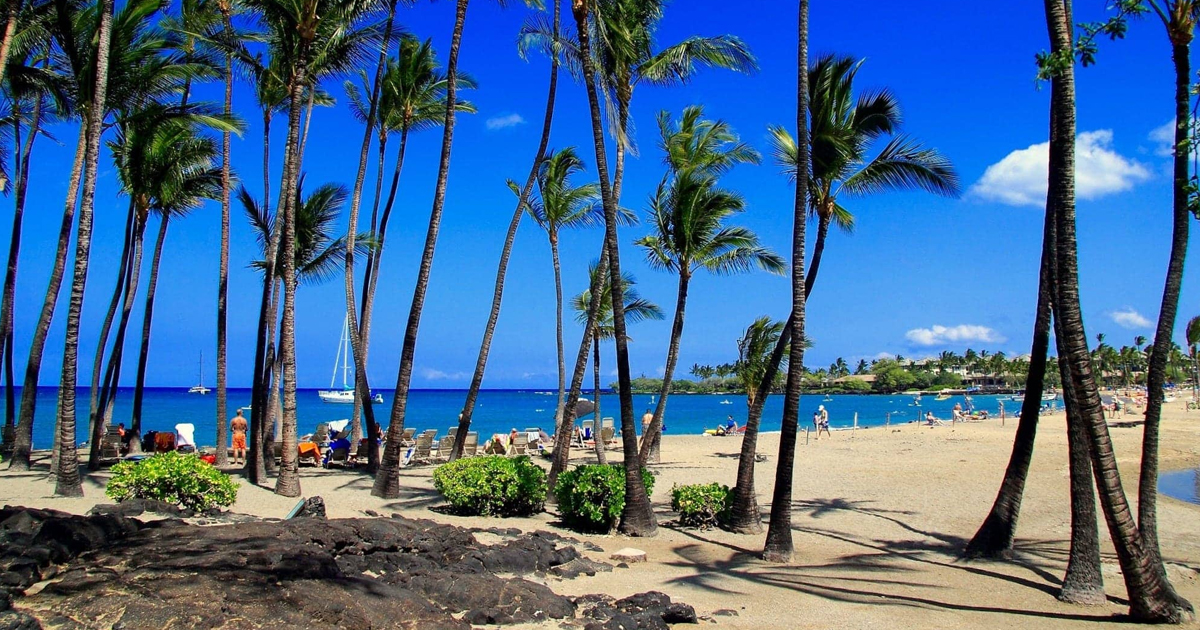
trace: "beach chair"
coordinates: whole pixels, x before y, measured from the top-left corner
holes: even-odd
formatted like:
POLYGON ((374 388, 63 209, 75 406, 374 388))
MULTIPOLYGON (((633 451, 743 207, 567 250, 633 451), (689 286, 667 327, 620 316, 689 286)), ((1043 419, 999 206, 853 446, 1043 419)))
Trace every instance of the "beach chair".
POLYGON ((614 427, 608 426, 603 426, 600 433, 602 443, 606 446, 614 445, 616 441, 615 436, 615 431, 614 427))
POLYGON ((120 458, 121 438, 118 427, 113 426, 109 426, 106 433, 101 440, 100 451, 100 457, 101 461, 115 461, 120 458))
POLYGON ((478 451, 478 432, 469 432, 466 437, 463 454, 464 457, 472 457, 476 455, 478 451))
POLYGON ((321 448, 314 442, 302 442, 297 445, 298 451, 298 465, 309 464, 315 466, 321 465, 322 453, 321 448))
POLYGON ((273 441, 270 447, 270 452, 272 457, 277 464, 281 463, 283 446, 281 441, 273 441))
POLYGON ((400 439, 400 445, 403 447, 410 447, 415 445, 415 428, 405 428, 405 429, 400 439))
POLYGON ((431 462, 432 458, 431 450, 432 448, 432 436, 428 430, 418 437, 415 442, 413 453, 410 459, 411 464, 426 464, 431 462))
POLYGON ((516 456, 525 455, 528 447, 528 435, 521 433, 519 433, 510 444, 508 454, 510 456, 516 456))
POLYGON ((328 459, 324 464, 324 468, 331 468, 335 466, 340 467, 348 467, 351 465, 349 457, 349 447, 340 447, 329 451, 328 459))
POLYGON ((194 425, 190 423, 180 423, 175 426, 176 442, 176 450, 185 453, 192 453, 196 451, 196 447, 194 439, 194 425))
POLYGON ((454 448, 455 436, 452 434, 441 437, 434 461, 436 463, 446 462, 449 461, 450 455, 454 448))

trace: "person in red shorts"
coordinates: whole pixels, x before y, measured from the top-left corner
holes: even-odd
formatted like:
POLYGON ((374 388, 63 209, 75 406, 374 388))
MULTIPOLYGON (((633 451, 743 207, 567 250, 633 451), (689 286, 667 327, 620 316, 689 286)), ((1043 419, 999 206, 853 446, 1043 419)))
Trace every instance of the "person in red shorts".
POLYGON ((232 434, 232 446, 235 465, 246 463, 246 436, 248 429, 248 423, 243 414, 242 409, 238 409, 235 416, 230 422, 230 427, 232 434))

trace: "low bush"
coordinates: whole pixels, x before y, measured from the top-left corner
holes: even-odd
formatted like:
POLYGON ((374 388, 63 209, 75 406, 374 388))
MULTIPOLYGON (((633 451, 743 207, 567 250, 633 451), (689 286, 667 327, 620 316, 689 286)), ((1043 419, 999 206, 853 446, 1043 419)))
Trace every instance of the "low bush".
POLYGON ((130 499, 145 499, 162 501, 200 512, 231 505, 236 501, 238 485, 226 475, 194 454, 181 454, 174 451, 151 456, 139 461, 125 461, 114 465, 111 470, 112 475, 106 487, 106 496, 118 502, 130 499))
POLYGON ((483 456, 459 459, 438 467, 433 474, 434 485, 454 510, 459 514, 496 516, 523 516, 540 512, 543 508, 547 487, 545 471, 527 457, 483 456))
POLYGON ((728 521, 733 494, 728 486, 716 483, 673 486, 671 508, 680 514, 680 525, 707 529, 722 525, 728 521))
MULTIPOLYGON (((610 532, 617 526, 625 504, 625 468, 620 465, 584 465, 562 473, 558 476, 555 493, 564 521, 576 528, 591 532, 610 532)), ((642 477, 648 495, 652 493, 654 476, 643 468, 642 477)))

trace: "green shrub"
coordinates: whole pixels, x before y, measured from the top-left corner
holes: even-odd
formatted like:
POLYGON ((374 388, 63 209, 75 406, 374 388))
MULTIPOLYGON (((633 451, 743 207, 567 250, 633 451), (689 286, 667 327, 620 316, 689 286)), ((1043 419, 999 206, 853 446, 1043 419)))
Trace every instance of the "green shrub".
POLYGON ((733 495, 729 487, 717 483, 678 486, 672 488, 672 509, 680 514, 680 524, 705 529, 719 526, 727 522, 732 504, 733 495))
POLYGON ((151 456, 140 461, 127 461, 116 464, 111 469, 112 475, 106 488, 106 495, 117 502, 136 498, 162 501, 197 511, 232 505, 236 499, 238 487, 236 483, 218 469, 199 459, 198 455, 169 452, 151 456))
MULTIPOLYGON (((572 526, 585 531, 610 532, 617 526, 625 504, 625 468, 620 465, 584 465, 560 474, 556 482, 555 493, 564 521, 572 526)), ((654 476, 643 468, 642 477, 648 495, 652 493, 654 476)))
POLYGON ((455 511, 462 514, 496 516, 522 516, 540 512, 543 508, 547 487, 545 471, 526 457, 509 458, 504 456, 483 456, 455 460, 439 467, 433 473, 434 485, 455 511))

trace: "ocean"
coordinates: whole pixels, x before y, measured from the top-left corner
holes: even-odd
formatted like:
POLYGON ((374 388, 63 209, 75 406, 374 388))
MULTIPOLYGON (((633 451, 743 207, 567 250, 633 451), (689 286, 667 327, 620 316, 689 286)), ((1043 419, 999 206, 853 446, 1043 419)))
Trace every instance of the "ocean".
MULTIPOLYGON (((964 403, 963 395, 936 402, 932 396, 924 396, 918 408, 910 395, 832 395, 827 401, 824 395, 811 394, 801 398, 800 427, 811 426, 811 416, 820 404, 828 409, 832 428, 852 427, 857 412, 859 427, 880 426, 888 422, 907 423, 930 410, 941 419, 949 419, 954 403, 964 403)), ((471 429, 483 436, 536 426, 552 432, 556 393, 549 390, 485 390, 480 393, 471 429)), ((188 394, 186 388, 146 388, 143 406, 143 430, 171 431, 177 423, 194 423, 196 442, 202 446, 216 444, 216 392, 205 395, 188 394)), ((715 428, 731 415, 741 426, 746 421, 747 409, 745 396, 674 394, 668 400, 665 418, 666 434, 699 434, 708 428, 715 428)), ((420 429, 435 428, 441 435, 455 425, 465 399, 465 390, 416 390, 410 393, 405 426, 420 429)), ((298 390, 298 422, 300 435, 313 432, 319 423, 351 417, 351 405, 322 403, 315 389, 298 390)), ((40 387, 34 427, 34 448, 51 449, 58 388, 40 387)), ((765 406, 761 430, 780 431, 783 396, 772 395, 765 406)), ((972 396, 975 409, 995 414, 1002 400, 1010 417, 1021 407, 1004 396, 972 396)), ((87 424, 89 388, 78 388, 77 401, 78 416, 77 435, 80 443, 89 439, 87 424)), ((133 388, 119 388, 112 422, 129 424, 133 388)), ((239 405, 250 404, 250 390, 245 388, 228 389, 228 410, 231 417, 239 405)), ((600 410, 604 417, 619 418, 619 402, 615 394, 603 393, 600 410)), ((384 396, 384 404, 375 406, 377 417, 384 426, 389 423, 393 391, 374 390, 384 396)), ((652 406, 652 395, 634 395, 635 414, 639 417, 652 406)))

